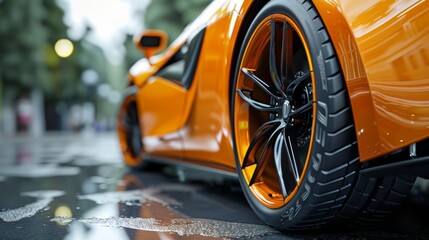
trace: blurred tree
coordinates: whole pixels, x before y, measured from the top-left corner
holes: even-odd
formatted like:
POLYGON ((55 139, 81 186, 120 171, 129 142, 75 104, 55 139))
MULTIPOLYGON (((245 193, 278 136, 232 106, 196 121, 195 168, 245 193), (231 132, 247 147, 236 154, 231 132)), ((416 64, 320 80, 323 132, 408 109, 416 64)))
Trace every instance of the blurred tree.
POLYGON ((42 4, 45 10, 45 13, 42 22, 48 33, 44 48, 44 64, 48 71, 48 84, 44 89, 48 99, 52 99, 55 101, 62 98, 66 98, 75 97, 70 92, 75 92, 79 93, 82 84, 78 83, 79 78, 77 66, 77 57, 79 53, 81 43, 77 41, 73 42, 74 47, 74 51, 70 57, 63 59, 56 54, 54 48, 55 43, 60 39, 67 38, 67 30, 68 28, 63 21, 64 15, 63 9, 58 6, 55 0, 42 0, 42 4), (72 83, 77 82, 76 85, 72 83))
MULTIPOLYGON (((59 39, 67 38, 68 27, 64 22, 64 10, 57 4, 57 0, 0 0, 0 86, 0 104, 3 100, 6 107, 13 110, 13 103, 20 95, 34 91, 43 93, 44 101, 39 101, 37 109, 43 113, 43 104, 50 120, 55 121, 49 116, 60 117, 56 113, 59 101, 66 107, 74 103, 87 101, 89 95, 95 103, 95 86, 86 86, 82 80, 82 73, 89 68, 98 72, 98 81, 106 81, 107 77, 108 62, 101 48, 85 40, 86 35, 92 31, 89 27, 85 36, 81 39, 73 41, 74 51, 68 58, 62 58, 57 55, 54 49, 54 45, 59 39), (55 113, 54 116, 48 113, 55 113)), ((13 116, 13 112, 9 115, 13 116)), ((57 130, 59 128, 51 128, 57 130)))
POLYGON ((44 65, 44 47, 47 41, 48 32, 46 28, 43 24, 43 19, 45 14, 45 10, 41 0, 28 1, 24 0, 5 0, 0 3, 0 50, 1 54, 0 63, 0 74, 6 85, 10 85, 30 87, 35 85, 45 89, 47 82, 47 71, 44 65))
POLYGON ((126 52, 125 59, 125 67, 128 69, 137 61, 141 58, 142 58, 142 52, 135 47, 133 40, 134 37, 131 35, 127 35, 124 43, 125 51, 126 52))
POLYGON ((102 51, 99 47, 89 43, 83 39, 74 41, 74 52, 69 58, 61 58, 54 52, 54 45, 60 38, 67 38, 67 25, 63 22, 64 10, 59 7, 56 0, 2 0, 0 4, 0 77, 4 82, 4 87, 13 92, 18 92, 35 88, 41 89, 48 98, 56 100, 63 99, 82 99, 85 95, 85 87, 81 79, 81 75, 84 70, 90 68, 96 70, 102 79, 106 71, 107 61, 102 51))
POLYGON ((90 26, 87 26, 85 34, 80 40, 73 41, 74 49, 73 54, 66 58, 61 58, 55 53, 54 46, 59 39, 67 37, 67 26, 62 22, 64 13, 62 9, 58 7, 55 0, 42 0, 48 3, 49 8, 47 17, 45 24, 52 32, 46 45, 45 50, 45 63, 49 71, 50 82, 48 92, 48 97, 56 101, 60 99, 75 102, 84 101, 89 95, 93 94, 89 88, 82 81, 82 74, 85 70, 90 69, 95 70, 98 75, 98 80, 102 81, 106 79, 106 73, 108 62, 101 48, 87 41, 86 38, 92 31, 90 26))
POLYGON ((163 30, 167 32, 169 36, 169 41, 172 42, 183 30, 185 26, 198 16, 202 11, 212 0, 177 0, 173 1, 167 0, 152 0, 145 13, 144 18, 145 24, 148 29, 159 29, 163 30))

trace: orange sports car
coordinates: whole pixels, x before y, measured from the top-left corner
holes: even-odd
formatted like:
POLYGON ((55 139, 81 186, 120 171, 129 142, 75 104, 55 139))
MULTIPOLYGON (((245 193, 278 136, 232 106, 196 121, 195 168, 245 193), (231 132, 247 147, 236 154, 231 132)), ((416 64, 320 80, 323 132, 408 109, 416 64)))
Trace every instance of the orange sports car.
POLYGON ((312 229, 345 220, 373 223, 391 212, 408 194, 417 176, 429 178, 429 1, 419 0, 394 1, 352 0, 221 0, 213 2, 163 53, 155 55, 165 47, 167 40, 165 32, 153 30, 144 32, 135 44, 147 55, 130 69, 128 90, 118 115, 118 133, 126 164, 134 168, 144 167, 148 161, 173 162, 177 164, 193 165, 238 177, 245 195, 254 212, 266 223, 281 230, 312 229))

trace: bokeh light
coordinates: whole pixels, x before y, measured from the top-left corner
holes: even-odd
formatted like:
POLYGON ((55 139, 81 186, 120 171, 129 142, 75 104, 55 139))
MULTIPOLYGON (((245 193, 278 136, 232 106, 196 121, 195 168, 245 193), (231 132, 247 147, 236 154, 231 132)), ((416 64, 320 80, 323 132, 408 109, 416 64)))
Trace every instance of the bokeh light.
MULTIPOLYGON (((60 206, 56 208, 55 213, 54 212, 55 217, 62 217, 68 219, 72 217, 72 212, 69 206, 65 205, 60 205, 60 206)), ((58 225, 66 225, 70 222, 69 221, 66 221, 62 222, 57 222, 58 225)))
POLYGON ((70 40, 66 39, 59 39, 55 44, 54 48, 57 55, 63 58, 69 57, 73 52, 74 48, 73 44, 70 40))

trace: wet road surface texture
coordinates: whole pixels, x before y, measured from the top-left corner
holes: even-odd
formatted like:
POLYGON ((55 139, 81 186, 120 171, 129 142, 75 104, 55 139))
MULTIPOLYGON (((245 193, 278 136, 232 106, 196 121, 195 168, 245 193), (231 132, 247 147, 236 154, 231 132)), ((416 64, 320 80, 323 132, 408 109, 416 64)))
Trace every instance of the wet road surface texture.
POLYGON ((288 235, 277 231, 263 224, 254 214, 244 199, 237 180, 197 171, 168 166, 159 167, 158 171, 137 172, 129 169, 122 164, 122 158, 114 134, 83 134, 81 135, 51 135, 40 138, 18 137, 0 139, 0 239, 116 239, 285 239, 429 239, 429 196, 423 190, 428 188, 428 182, 420 179, 414 188, 411 195, 400 209, 382 224, 374 227, 358 228, 340 228, 324 232, 288 235))

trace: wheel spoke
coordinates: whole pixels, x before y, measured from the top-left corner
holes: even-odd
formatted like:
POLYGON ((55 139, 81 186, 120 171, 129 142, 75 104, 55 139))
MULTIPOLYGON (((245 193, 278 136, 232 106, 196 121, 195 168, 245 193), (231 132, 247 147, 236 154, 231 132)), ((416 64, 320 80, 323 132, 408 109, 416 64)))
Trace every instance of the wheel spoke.
POLYGON ((136 125, 138 124, 138 119, 137 112, 135 111, 133 111, 130 116, 130 118, 131 124, 136 125))
MULTIPOLYGON (((284 59, 286 54, 285 53, 285 44, 287 47, 287 43, 284 42, 287 41, 287 36, 285 36, 286 32, 287 25, 284 21, 282 31, 282 36, 281 53, 280 71, 280 76, 283 82, 286 78, 287 74, 287 67, 286 65, 286 70, 284 70, 283 66, 285 66, 284 63, 285 59, 284 59)), ((286 58, 286 62, 287 64, 287 60, 286 58)))
POLYGON ((294 117, 298 115, 306 112, 312 109, 314 101, 313 103, 313 101, 309 101, 309 102, 302 106, 296 110, 295 111, 291 111, 290 115, 288 116, 293 117, 294 117))
MULTIPOLYGON (((252 151, 259 149, 255 146, 262 144, 263 142, 263 138, 265 138, 270 131, 274 128, 276 124, 280 123, 281 120, 272 120, 265 123, 261 126, 258 129, 253 136, 245 156, 242 164, 242 168, 243 168, 247 167, 249 162, 251 161, 248 159, 256 154, 252 151)), ((253 163, 255 163, 255 159, 253 159, 253 163)))
POLYGON ((260 79, 248 69, 247 68, 243 68, 240 70, 256 84, 265 92, 271 96, 276 99, 279 99, 279 97, 275 95, 270 88, 270 86, 260 79))
POLYGON ((295 131, 289 128, 284 130, 283 133, 284 144, 285 144, 287 156, 288 161, 290 170, 296 183, 298 183, 298 182, 300 178, 300 172, 302 169, 296 143, 295 131))
POLYGON ((120 124, 121 127, 126 130, 129 131, 130 127, 131 125, 132 127, 132 123, 130 118, 126 113, 122 113, 120 124))
POLYGON ((275 51, 275 36, 276 38, 275 30, 276 32, 275 26, 275 22, 273 18, 271 20, 271 29, 270 44, 269 63, 270 74, 272 79, 273 83, 278 91, 282 94, 283 97, 287 97, 286 96, 282 89, 282 82, 279 76, 279 75, 276 64, 275 51))
POLYGON ((251 179, 249 182, 249 186, 256 182, 255 181, 259 179, 264 170, 267 163, 268 156, 267 158, 268 153, 267 150, 270 151, 269 147, 272 145, 272 141, 276 136, 286 125, 284 122, 280 122, 280 124, 272 133, 268 139, 265 143, 257 160, 256 161, 256 167, 251 179))
POLYGON ((293 94, 298 86, 302 83, 305 83, 306 81, 311 79, 310 76, 310 72, 308 72, 303 75, 297 78, 291 82, 288 86, 286 90, 286 94, 289 96, 293 94))
POLYGON ((140 135, 139 130, 140 130, 138 126, 136 125, 135 124, 132 128, 131 132, 129 134, 129 144, 131 153, 135 156, 138 156, 141 150, 142 144, 140 135))
POLYGON ((281 76, 282 82, 286 82, 287 76, 291 76, 293 51, 292 46, 293 48, 293 34, 292 30, 293 30, 288 24, 286 20, 287 19, 284 19, 282 31, 282 35, 281 58, 281 63, 280 67, 281 71, 281 76))
POLYGON ((121 112, 122 116, 121 127, 125 129, 128 132, 132 131, 130 129, 134 126, 132 125, 138 124, 138 118, 137 113, 132 107, 128 107, 130 108, 128 109, 122 113, 121 112))
POLYGON ((133 120, 137 119, 137 107, 135 102, 131 102, 133 103, 130 103, 126 111, 127 115, 133 120))
POLYGON ((262 103, 252 99, 244 93, 246 92, 244 91, 251 93, 247 90, 239 89, 237 91, 240 97, 245 101, 252 107, 260 111, 268 112, 272 112, 275 113, 279 111, 279 107, 273 107, 268 104, 262 103))
POLYGON ((284 180, 283 172, 282 159, 284 144, 284 134, 279 134, 275 142, 274 147, 274 159, 280 186, 282 192, 283 198, 286 198, 288 194, 284 180))

